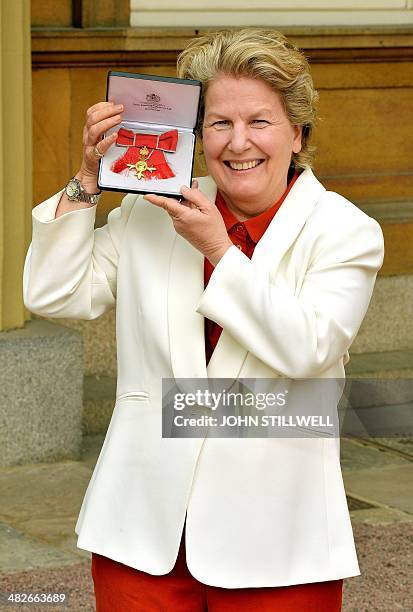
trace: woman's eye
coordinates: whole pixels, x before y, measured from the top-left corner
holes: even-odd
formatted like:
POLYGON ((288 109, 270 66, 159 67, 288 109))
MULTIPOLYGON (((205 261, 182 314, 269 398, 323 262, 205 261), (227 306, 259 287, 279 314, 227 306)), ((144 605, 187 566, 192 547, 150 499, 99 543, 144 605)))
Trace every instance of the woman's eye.
POLYGON ((212 125, 217 128, 220 129, 224 129, 228 127, 229 125, 229 121, 225 120, 218 120, 220 121, 215 121, 212 125))
POLYGON ((257 119, 252 121, 252 124, 258 127, 264 127, 269 124, 269 122, 265 120, 264 120, 257 119))

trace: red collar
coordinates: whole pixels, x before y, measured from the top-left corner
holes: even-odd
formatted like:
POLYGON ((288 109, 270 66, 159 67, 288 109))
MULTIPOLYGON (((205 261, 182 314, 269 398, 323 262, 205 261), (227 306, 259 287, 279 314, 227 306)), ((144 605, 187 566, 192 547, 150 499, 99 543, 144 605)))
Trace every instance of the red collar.
POLYGON ((279 200, 272 206, 260 214, 243 222, 239 221, 227 206, 220 192, 218 190, 215 203, 223 218, 227 231, 228 231, 235 225, 243 224, 245 227, 250 237, 255 244, 261 239, 276 213, 281 206, 286 197, 299 175, 296 171, 286 189, 286 190, 279 200))

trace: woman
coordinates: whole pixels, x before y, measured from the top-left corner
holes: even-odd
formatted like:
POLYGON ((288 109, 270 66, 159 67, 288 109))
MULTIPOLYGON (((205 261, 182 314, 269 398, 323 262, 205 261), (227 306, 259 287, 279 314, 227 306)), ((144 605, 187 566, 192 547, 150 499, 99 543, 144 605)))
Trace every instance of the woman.
POLYGON ((384 252, 380 226, 340 195, 327 192, 311 172, 311 137, 317 97, 305 57, 278 32, 255 29, 209 33, 191 42, 178 61, 178 75, 203 81, 201 137, 209 175, 182 189, 183 203, 160 196, 126 196, 120 206, 109 214, 107 226, 94 230, 96 182, 99 155, 104 155, 117 136, 101 140, 105 132, 122 121, 122 109, 107 101, 89 108, 84 134, 84 157, 78 177, 90 202, 71 202, 62 191, 33 209, 33 239, 25 265, 25 302, 30 310, 44 316, 93 319, 117 304, 118 379, 117 400, 107 435, 83 503, 76 529, 79 547, 93 552, 92 567, 98 611, 223 610, 340 611, 343 578, 360 574, 341 475, 337 440, 321 438, 258 439, 161 438, 161 378, 343 378, 349 348, 366 312, 384 252))

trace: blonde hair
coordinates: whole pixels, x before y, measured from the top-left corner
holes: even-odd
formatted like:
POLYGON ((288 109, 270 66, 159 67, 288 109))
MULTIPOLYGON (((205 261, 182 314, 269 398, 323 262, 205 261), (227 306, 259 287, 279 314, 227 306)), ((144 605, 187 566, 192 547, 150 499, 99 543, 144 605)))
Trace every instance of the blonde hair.
POLYGON ((264 80, 281 96, 288 119, 291 123, 302 127, 302 150, 298 153, 293 153, 292 162, 296 168, 311 167, 315 148, 310 145, 310 139, 316 119, 316 106, 318 95, 314 87, 308 62, 302 52, 289 41, 278 31, 259 28, 247 28, 236 30, 224 30, 207 33, 192 40, 177 58, 177 72, 179 77, 200 80, 203 86, 198 133, 202 135, 202 125, 205 107, 205 96, 209 83, 220 73, 238 77, 245 76, 264 80))

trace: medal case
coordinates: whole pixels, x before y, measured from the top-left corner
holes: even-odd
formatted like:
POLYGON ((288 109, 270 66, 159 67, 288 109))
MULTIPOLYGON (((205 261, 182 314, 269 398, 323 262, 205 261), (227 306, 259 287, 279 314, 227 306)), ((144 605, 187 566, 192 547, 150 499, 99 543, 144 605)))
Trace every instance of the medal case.
POLYGON ((107 131, 105 137, 110 136, 114 131, 118 132, 118 138, 101 160, 99 166, 98 185, 101 190, 118 191, 132 193, 151 193, 181 198, 180 189, 183 185, 191 186, 196 137, 195 133, 198 117, 201 88, 199 81, 121 72, 109 71, 107 82, 107 100, 111 100, 116 104, 123 104, 122 123, 107 131))

